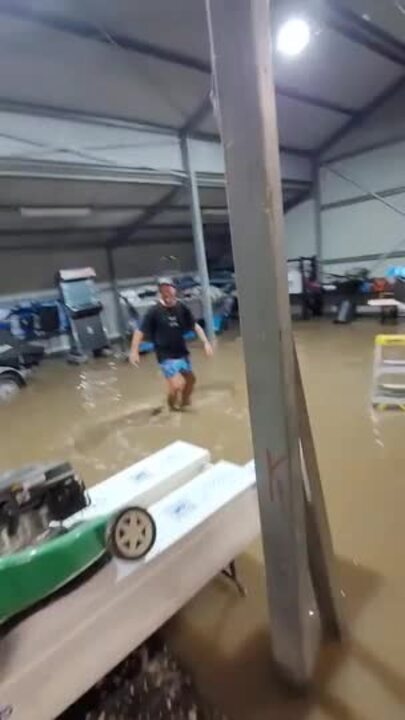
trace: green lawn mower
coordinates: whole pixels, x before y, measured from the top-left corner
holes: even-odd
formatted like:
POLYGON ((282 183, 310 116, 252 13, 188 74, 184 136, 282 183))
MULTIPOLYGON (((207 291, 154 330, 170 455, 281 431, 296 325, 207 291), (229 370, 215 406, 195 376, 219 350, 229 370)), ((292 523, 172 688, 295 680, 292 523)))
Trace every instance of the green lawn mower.
POLYGON ((107 554, 126 560, 137 561, 144 557, 153 547, 156 537, 156 525, 150 513, 144 508, 129 504, 113 512, 86 519, 86 509, 90 507, 89 497, 82 482, 68 462, 46 466, 32 466, 0 475, 0 624, 35 605, 77 577, 107 554))

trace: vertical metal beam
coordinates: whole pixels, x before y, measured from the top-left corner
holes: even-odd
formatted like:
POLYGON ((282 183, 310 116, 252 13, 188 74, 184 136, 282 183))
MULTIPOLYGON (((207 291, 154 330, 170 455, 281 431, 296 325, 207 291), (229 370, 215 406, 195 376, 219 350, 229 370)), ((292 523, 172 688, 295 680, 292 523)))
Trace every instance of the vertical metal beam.
POLYGON ((321 182, 320 173, 320 167, 318 162, 314 159, 312 167, 313 189, 314 211, 315 239, 315 250, 317 258, 317 278, 320 282, 322 278, 323 246, 322 208, 321 182))
POLYGON ((205 247, 203 226, 198 187, 196 175, 193 169, 190 154, 189 142, 188 138, 183 136, 181 139, 181 147, 183 166, 184 171, 187 173, 187 183, 189 195, 190 208, 192 223, 193 240, 197 263, 197 267, 201 283, 203 311, 206 333, 210 340, 213 340, 215 335, 214 329, 213 316, 208 269, 205 247))
POLYGON ((113 293, 117 326, 121 345, 124 350, 127 342, 125 340, 126 334, 126 326, 123 312, 121 304, 116 274, 113 250, 112 246, 107 246, 106 249, 108 270, 113 292, 113 293))
POLYGON ((268 0, 205 0, 208 12, 211 50, 225 159, 231 230, 239 299, 260 510, 273 653, 278 666, 295 685, 306 685, 311 679, 320 644, 320 619, 309 571, 302 469, 301 465, 292 337, 283 236, 282 202, 274 89, 271 59, 271 39, 268 0))

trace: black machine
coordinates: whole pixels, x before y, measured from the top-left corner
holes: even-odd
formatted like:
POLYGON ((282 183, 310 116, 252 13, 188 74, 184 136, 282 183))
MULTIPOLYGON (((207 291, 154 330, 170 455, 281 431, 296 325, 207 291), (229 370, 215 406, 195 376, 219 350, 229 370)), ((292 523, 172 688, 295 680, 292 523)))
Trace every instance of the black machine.
POLYGON ((96 274, 91 267, 71 270, 60 270, 58 274, 58 282, 64 306, 69 320, 71 341, 71 352, 68 359, 73 362, 85 362, 90 354, 96 357, 108 353, 110 346, 106 331, 102 321, 102 313, 103 307, 97 296, 97 291, 95 282, 96 274))
POLYGON ((355 272, 347 273, 345 275, 329 274, 337 288, 335 293, 337 304, 336 313, 334 321, 337 324, 347 324, 352 322, 357 316, 357 308, 361 294, 362 285, 368 280, 368 271, 362 268, 355 272))
POLYGON ((349 279, 344 280, 339 283, 339 289, 341 293, 341 298, 340 298, 337 306, 337 310, 334 322, 337 324, 347 324, 353 321, 356 316, 359 291, 361 284, 360 280, 347 278, 349 279))
POLYGON ((31 369, 36 366, 42 361, 44 354, 44 348, 37 344, 21 340, 17 338, 7 329, 0 328, 0 402, 11 398, 22 387, 26 384, 26 379, 31 369))
POLYGON ((4 329, 0 329, 0 366, 5 366, 14 368, 18 370, 26 370, 38 365, 44 357, 44 349, 41 345, 25 341, 15 337, 9 330, 4 329))
POLYGON ((0 550, 2 554, 14 551, 28 545, 48 529, 50 521, 61 521, 88 505, 87 495, 83 484, 74 471, 69 462, 43 466, 28 466, 16 471, 11 471, 0 476, 0 550))

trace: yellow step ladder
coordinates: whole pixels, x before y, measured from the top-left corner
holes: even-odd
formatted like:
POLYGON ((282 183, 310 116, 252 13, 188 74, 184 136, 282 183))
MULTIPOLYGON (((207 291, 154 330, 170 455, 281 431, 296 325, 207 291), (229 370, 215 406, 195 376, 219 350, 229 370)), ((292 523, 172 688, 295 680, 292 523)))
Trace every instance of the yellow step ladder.
POLYGON ((405 335, 398 334, 386 335, 380 334, 375 337, 372 394, 372 404, 380 409, 397 408, 405 410, 405 335))

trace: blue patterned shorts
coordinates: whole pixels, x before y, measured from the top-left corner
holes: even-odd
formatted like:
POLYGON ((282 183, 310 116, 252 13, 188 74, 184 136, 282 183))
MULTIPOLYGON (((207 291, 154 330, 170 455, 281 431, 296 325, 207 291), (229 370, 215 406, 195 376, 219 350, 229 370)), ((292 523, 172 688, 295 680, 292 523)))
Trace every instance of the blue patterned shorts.
POLYGON ((160 368, 165 378, 169 379, 180 373, 192 373, 192 367, 190 359, 187 357, 182 357, 184 358, 167 359, 159 363, 160 368))

